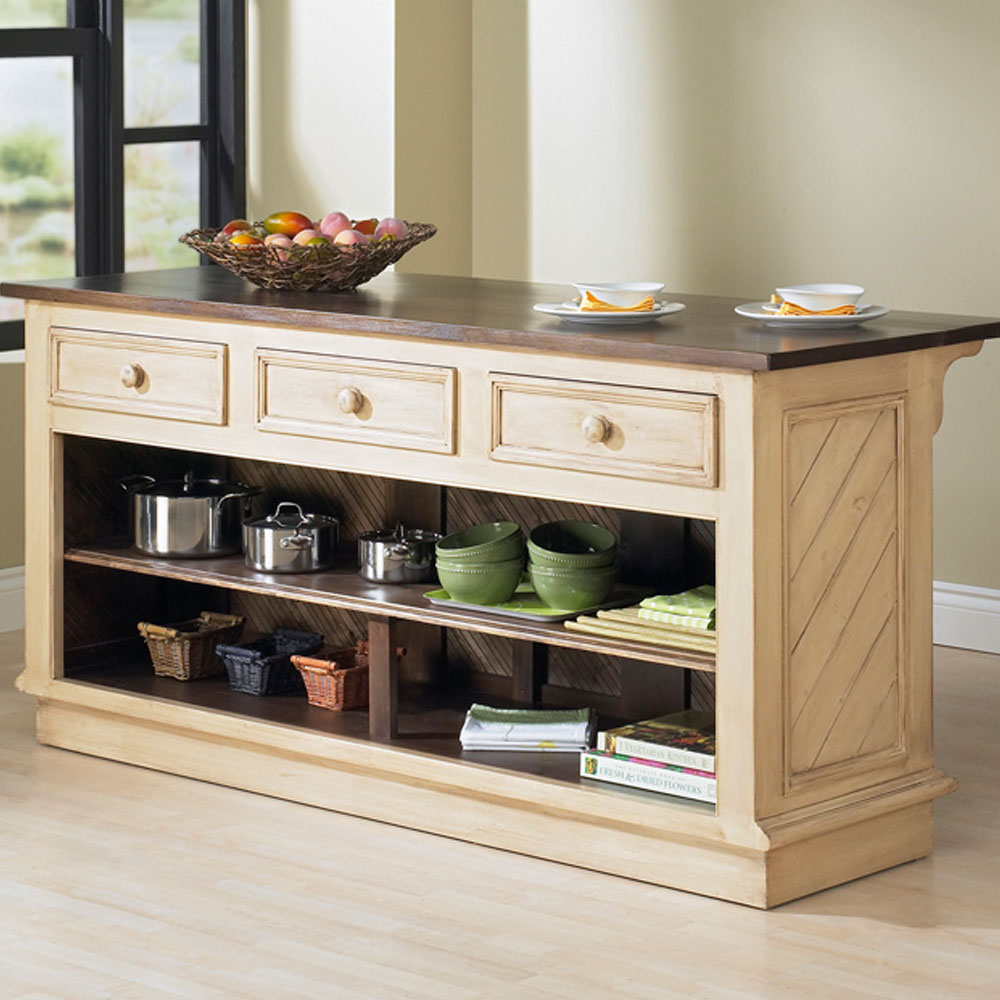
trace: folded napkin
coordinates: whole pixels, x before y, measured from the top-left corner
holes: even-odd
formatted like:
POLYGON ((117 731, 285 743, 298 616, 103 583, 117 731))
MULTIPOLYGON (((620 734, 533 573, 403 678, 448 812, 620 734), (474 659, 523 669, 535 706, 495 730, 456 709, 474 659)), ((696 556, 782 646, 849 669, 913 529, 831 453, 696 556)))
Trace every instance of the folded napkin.
POLYGON ((468 712, 459 738, 464 750, 557 750, 568 751, 586 749, 591 743, 596 720, 591 709, 565 710, 537 709, 502 709, 473 703, 468 712))
POLYGON ((598 298, 588 291, 583 291, 579 310, 584 311, 633 312, 646 311, 652 311, 656 305, 652 295, 648 295, 634 306, 622 307, 609 304, 598 298))
POLYGON ((856 307, 852 304, 846 305, 825 310, 810 310, 800 306, 784 301, 777 312, 777 315, 814 315, 818 316, 833 315, 854 315, 856 312, 856 307))
MULTIPOLYGON (((714 622, 716 602, 715 586, 706 584, 678 594, 647 597, 640 602, 641 609, 689 618, 697 621, 705 620, 714 622)), ((690 624, 687 622, 678 622, 675 624, 690 624)))
POLYGON ((770 299, 772 305, 780 305, 776 315, 856 315, 856 307, 852 304, 825 310, 816 311, 807 309, 784 300, 776 293, 772 293, 770 299))

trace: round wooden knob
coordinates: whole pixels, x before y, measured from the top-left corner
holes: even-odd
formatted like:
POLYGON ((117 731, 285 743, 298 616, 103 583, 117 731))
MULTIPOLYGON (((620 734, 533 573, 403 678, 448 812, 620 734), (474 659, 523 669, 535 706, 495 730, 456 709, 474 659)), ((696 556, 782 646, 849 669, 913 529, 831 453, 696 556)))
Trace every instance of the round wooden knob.
POLYGON ((120 371, 120 377, 122 385, 127 388, 133 388, 138 389, 144 382, 146 378, 146 374, 141 366, 137 364, 125 364, 120 371))
POLYGON ((341 411, 347 414, 355 413, 359 412, 363 405, 364 401, 364 396, 359 390, 353 387, 345 387, 338 393, 337 400, 338 406, 341 411))
POLYGON ((591 415, 587 417, 582 421, 581 428, 584 438, 589 442, 594 443, 600 443, 606 441, 610 435, 612 430, 612 426, 609 420, 602 416, 591 415))

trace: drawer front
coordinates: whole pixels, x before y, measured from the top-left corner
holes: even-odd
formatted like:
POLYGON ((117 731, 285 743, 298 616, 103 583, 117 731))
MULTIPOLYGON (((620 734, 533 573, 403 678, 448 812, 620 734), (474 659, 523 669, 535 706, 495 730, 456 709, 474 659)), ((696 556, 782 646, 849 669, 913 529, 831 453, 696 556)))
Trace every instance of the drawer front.
POLYGON ((226 424, 227 349, 225 345, 136 335, 61 328, 52 328, 50 342, 50 403, 60 405, 219 425, 226 424))
POLYGON ((455 452, 455 409, 456 371, 450 368, 324 355, 257 350, 257 428, 264 431, 448 454, 455 452))
POLYGON ((566 381, 495 373, 491 375, 492 415, 491 458, 498 460, 645 480, 711 487, 717 485, 717 399, 715 395, 584 382, 566 381))

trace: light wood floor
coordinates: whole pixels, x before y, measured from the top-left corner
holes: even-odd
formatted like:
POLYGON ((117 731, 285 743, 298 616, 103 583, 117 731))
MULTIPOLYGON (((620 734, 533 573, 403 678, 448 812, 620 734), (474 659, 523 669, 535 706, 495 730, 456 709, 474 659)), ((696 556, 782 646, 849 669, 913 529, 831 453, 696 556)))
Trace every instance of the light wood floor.
POLYGON ((768 913, 38 746, 33 739, 33 700, 12 690, 22 636, 0 634, 0 1000, 75 1000, 413 998, 571 998, 830 1000, 995 1000, 1000 988, 1000 657, 938 649, 936 710, 938 761, 962 786, 938 804, 934 856, 782 907, 768 913))

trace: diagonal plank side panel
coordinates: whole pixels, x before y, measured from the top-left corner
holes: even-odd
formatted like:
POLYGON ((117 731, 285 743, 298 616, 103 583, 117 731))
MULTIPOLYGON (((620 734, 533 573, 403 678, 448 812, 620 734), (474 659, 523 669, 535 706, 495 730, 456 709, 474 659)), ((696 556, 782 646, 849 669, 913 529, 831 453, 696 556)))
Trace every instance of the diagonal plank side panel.
POLYGON ((901 511, 904 498, 903 397, 859 399, 847 405, 807 407, 786 412, 784 430, 785 469, 784 574, 785 609, 784 702, 786 714, 785 791, 826 776, 871 767, 870 754, 902 755, 904 724, 901 709, 901 613, 903 598, 901 554, 901 511))
POLYGON ((811 453, 803 446, 813 442, 801 440, 810 437, 806 418, 794 420, 786 438, 787 458, 790 477, 794 482, 803 466, 808 468, 800 488, 793 494, 787 496, 788 506, 794 499, 796 530, 787 537, 789 562, 794 566, 799 563, 819 532, 842 485, 876 423, 879 414, 863 409, 859 412, 845 412, 834 417, 831 429, 818 452, 811 453))
MULTIPOLYGON (((819 601, 827 591, 863 521, 869 516, 876 497, 891 490, 890 504, 895 504, 895 471, 894 452, 896 429, 893 411, 888 410, 880 414, 856 459, 840 484, 823 521, 798 563, 790 566, 791 582, 789 617, 794 642, 798 641, 819 601)), ((799 505, 792 500, 790 520, 798 526, 799 505)))

